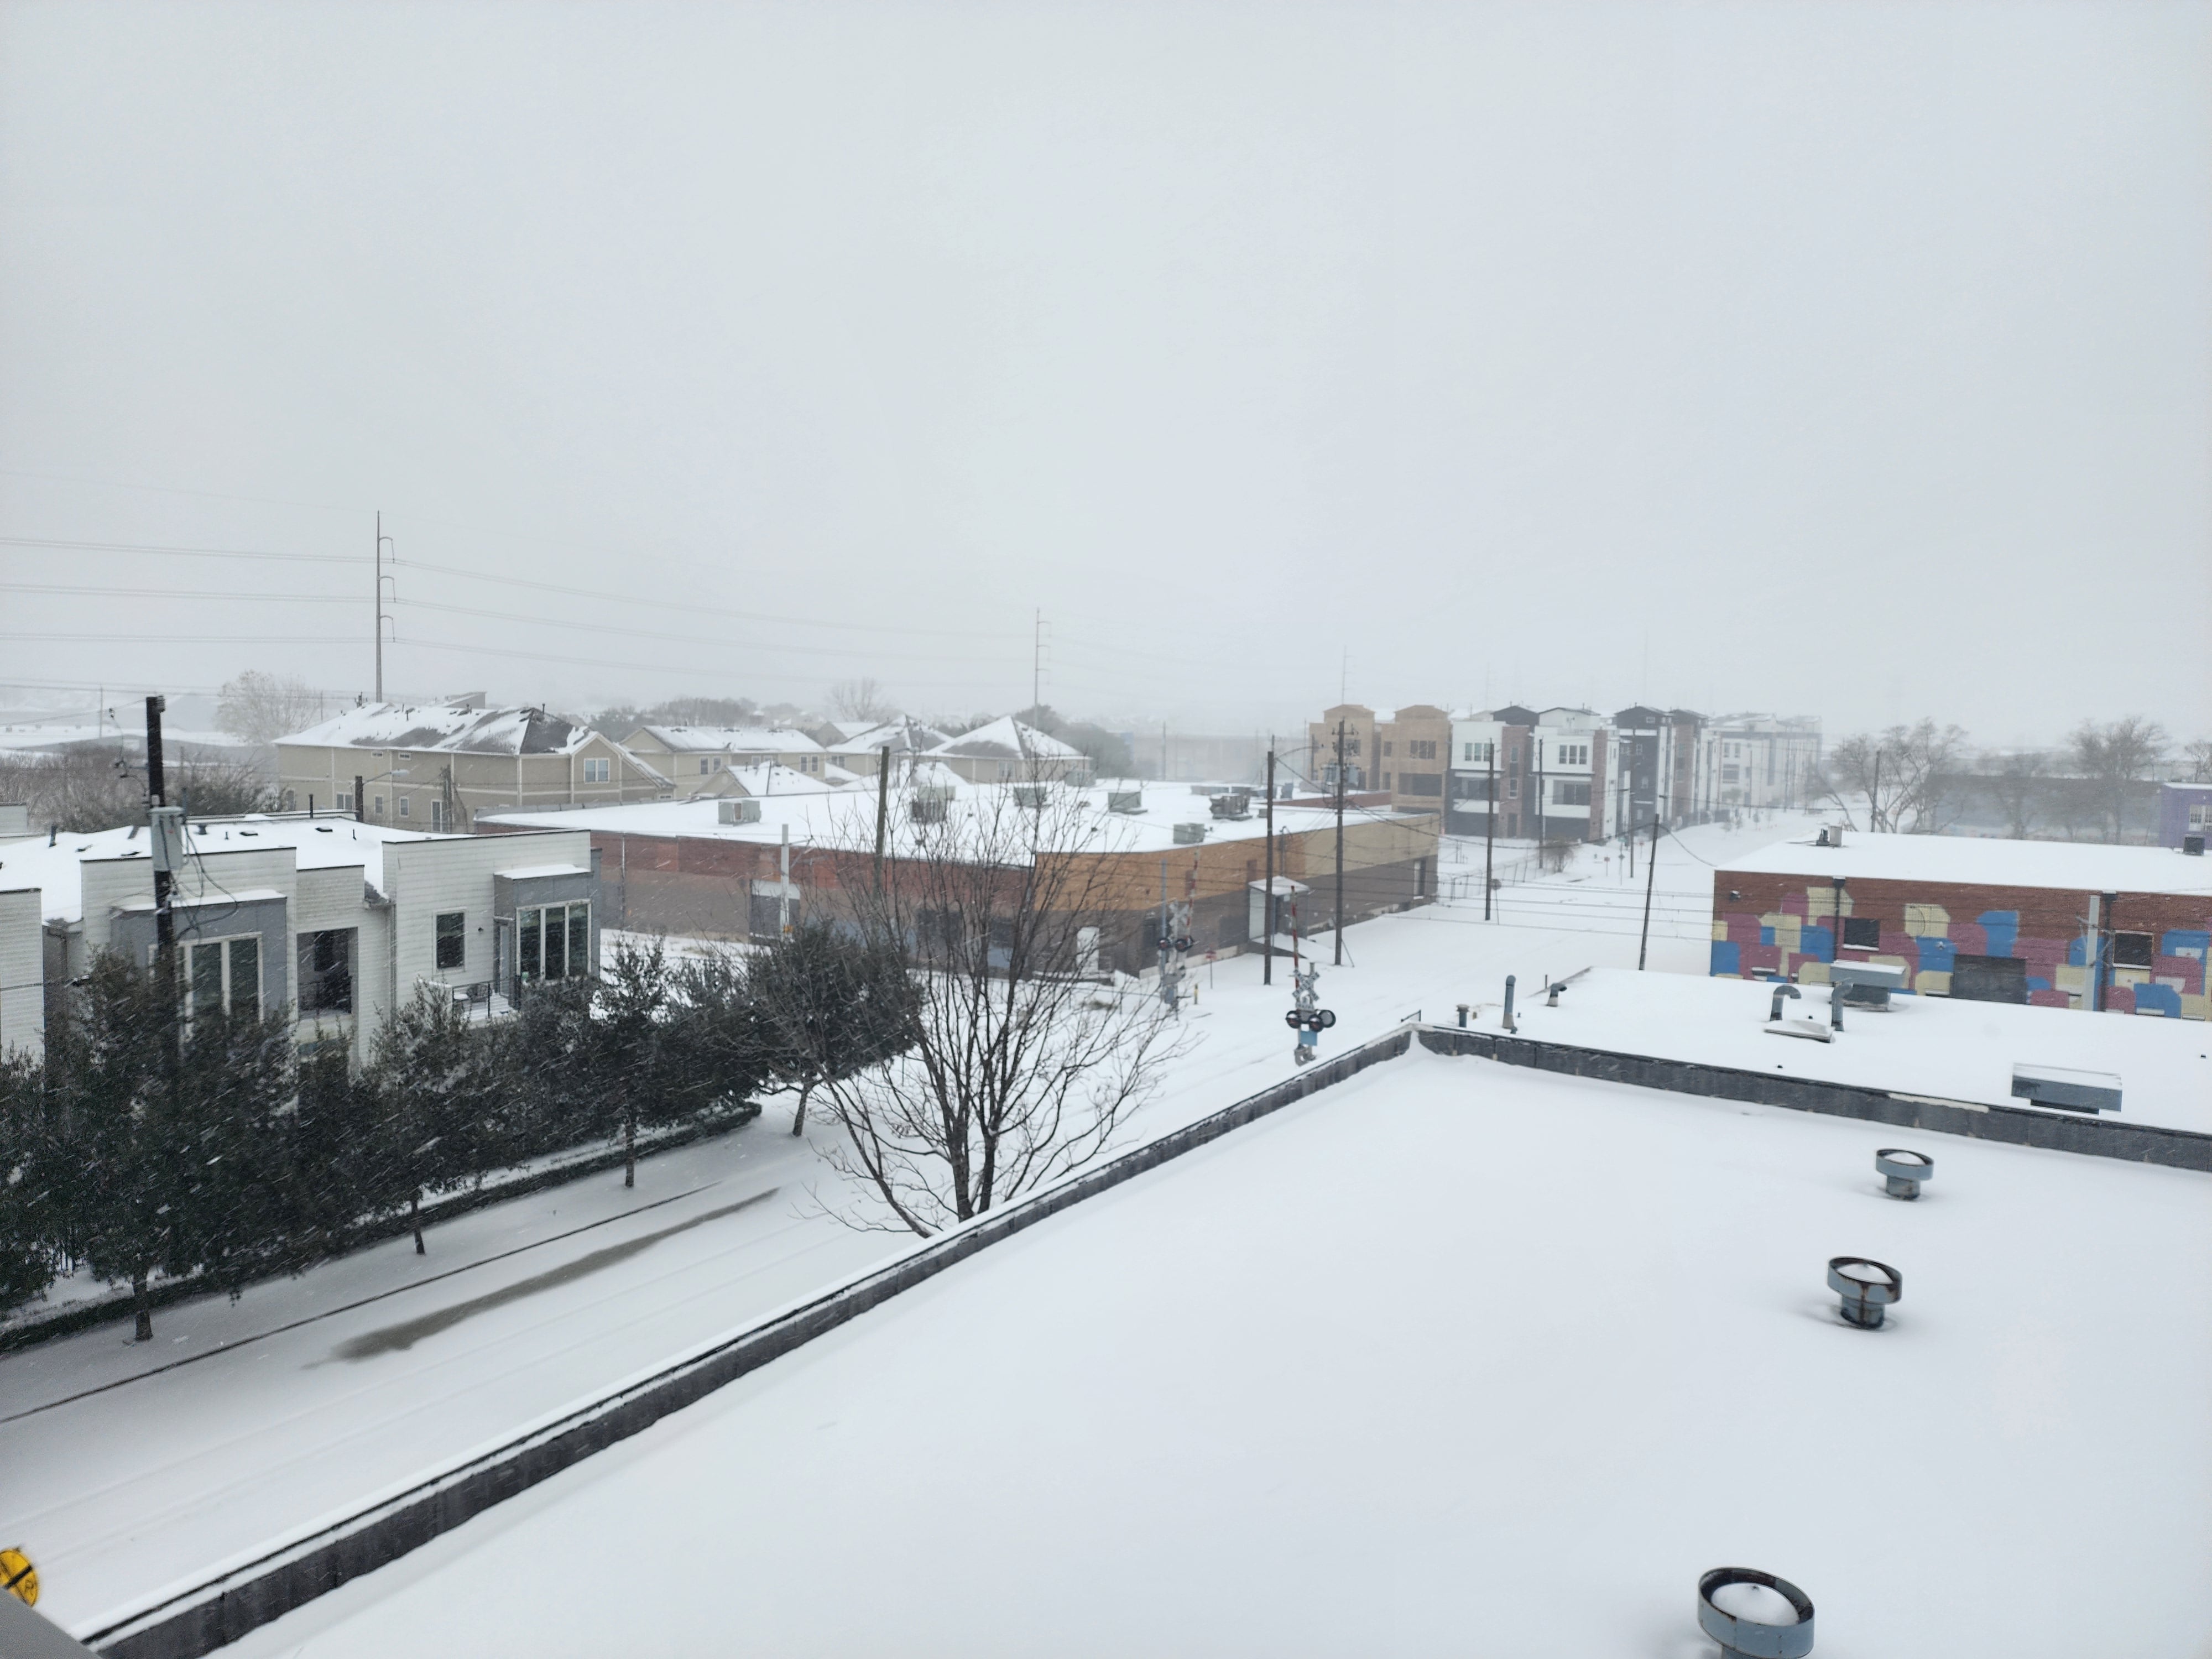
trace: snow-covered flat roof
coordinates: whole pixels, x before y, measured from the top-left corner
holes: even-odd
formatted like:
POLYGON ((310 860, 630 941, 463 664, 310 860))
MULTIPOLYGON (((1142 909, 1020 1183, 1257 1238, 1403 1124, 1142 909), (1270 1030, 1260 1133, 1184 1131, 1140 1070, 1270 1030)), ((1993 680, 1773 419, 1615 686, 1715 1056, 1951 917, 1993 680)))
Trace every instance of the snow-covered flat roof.
POLYGON ((568 863, 549 863, 498 870, 495 874, 511 880, 524 880, 586 875, 590 873, 588 868, 568 863))
POLYGON ((2051 888, 2083 892, 2120 891, 2212 895, 2212 861, 2166 848, 1966 836, 1873 834, 1845 830, 1842 848, 1822 848, 1797 838, 1728 860, 1724 871, 1766 874, 2051 888))
MULTIPOLYGON (((383 848, 398 843, 466 840, 471 837, 393 828, 343 817, 294 813, 193 821, 189 827, 189 844, 195 855, 218 855, 270 848, 290 848, 298 870, 355 867, 369 886, 384 887, 383 848)), ((143 825, 58 836, 51 847, 46 835, 0 842, 0 889, 36 887, 43 891, 42 916, 47 921, 75 921, 82 918, 82 866, 91 861, 148 858, 149 839, 143 825)), ((548 829, 574 829, 578 824, 555 822, 548 829)))
POLYGON ((1817 1605, 1818 1654, 2193 1653, 2211 1626, 2211 1282, 2212 1177, 1938 1135, 1905 1139, 1936 1162, 1919 1201, 1886 1199, 1873 1159, 1899 1133, 1870 1124, 1414 1054, 1340 1085, 1040 1223, 409 1556, 243 1638, 237 1659, 366 1659, 406 1652, 708 1653, 744 1644, 772 1653, 1548 1654, 1574 1659, 1701 1653, 1693 1596, 1702 1571, 1749 1565, 1793 1580, 1817 1605), (1896 1267, 1905 1291, 1881 1332, 1844 1326, 1825 1269, 1844 1254, 1896 1267), (617 1596, 574 1595, 578 1540, 617 1596), (992 1564, 988 1620, 976 1621, 977 1552, 992 1564), (848 1593, 824 1593, 822 1539, 848 1593))
MULTIPOLYGON (((761 815, 757 823, 723 823, 712 798, 535 812, 481 813, 480 823, 590 830, 605 834, 697 837, 775 843, 787 825, 793 840, 825 846, 873 847, 876 792, 863 786, 805 793, 757 795, 761 815)), ((1080 792, 1104 832, 1091 850, 1119 852, 1163 852, 1186 846, 1175 839, 1176 825, 1203 824, 1207 842, 1259 840, 1266 836, 1265 802, 1255 802, 1249 818, 1212 819, 1206 797, 1189 793, 1183 785, 1148 785, 1141 812, 1109 812, 1104 789, 1093 786, 1080 792)), ((1333 807, 1277 803, 1276 830, 1302 831, 1333 825, 1333 807)), ((962 783, 946 771, 940 787, 952 791, 956 811, 989 811, 992 796, 1006 786, 962 783)), ((895 790, 890 817, 894 845, 910 844, 914 830, 902 781, 895 790)), ((1437 814, 1395 814, 1368 807, 1347 814, 1348 824, 1382 818, 1407 823, 1437 814)))

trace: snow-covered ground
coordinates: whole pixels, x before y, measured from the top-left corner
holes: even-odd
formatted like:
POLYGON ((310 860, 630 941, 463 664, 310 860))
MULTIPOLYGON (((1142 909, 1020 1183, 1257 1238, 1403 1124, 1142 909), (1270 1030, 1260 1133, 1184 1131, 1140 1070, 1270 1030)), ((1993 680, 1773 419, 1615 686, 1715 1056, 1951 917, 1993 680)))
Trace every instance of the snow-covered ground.
MULTIPOLYGON (((411 1477, 905 1248, 900 1236, 852 1231, 822 1209, 852 1201, 806 1145, 787 1136, 788 1102, 770 1102, 763 1121, 735 1136, 650 1159, 632 1193, 611 1173, 486 1209, 434 1229, 428 1258, 398 1240, 294 1279, 161 1310, 152 1346, 131 1344, 127 1325, 111 1325, 0 1360, 0 1456, 9 1521, 40 1565, 49 1611, 78 1629, 411 1477), (155 1367, 227 1344, 219 1357, 149 1375, 155 1367)), ((1416 1013, 1448 1022, 1458 1001, 1496 1007, 1507 972, 1524 988, 1583 967, 1633 969, 1643 893, 1598 854, 1587 853, 1564 875, 1503 890, 1493 923, 1482 923, 1479 884, 1462 900, 1364 923, 1346 933, 1352 967, 1323 969, 1322 1000, 1340 1016, 1322 1051, 1336 1053, 1416 1013)), ((1196 967, 1192 1045, 1158 1100, 1130 1123, 1125 1143, 1164 1132, 1293 1073, 1286 963, 1266 988, 1257 958, 1196 967)), ((1706 981, 1711 864, 1801 827, 1786 821, 1732 832, 1713 826, 1662 844, 1650 957, 1653 971, 1626 981, 1634 994, 1687 998, 1765 993, 1766 987, 1706 981)), ((1942 1042, 1917 1046, 1899 1035, 1933 1030, 1932 1002, 1888 1016, 1855 1016, 1836 1048, 1768 1037, 1708 1018, 1716 1047, 1687 1057, 1741 1064, 1727 1042, 1764 1044, 1792 1067, 1892 1050, 1913 1061, 1911 1078, 1849 1077, 1909 1091, 1984 1098, 1950 1070, 1942 1042)), ((1530 1010, 1523 1031, 1582 1041, 1612 994, 1593 975, 1551 1010, 1530 1010)), ((1978 1006, 1950 1012, 2048 1022, 2036 1030, 2104 1026, 2148 1041, 2203 1026, 1978 1006)), ((1450 843, 1445 877, 1480 870, 1481 844, 1450 843)), ((2129 1118, 2143 1110, 2140 1066, 2109 1065, 2130 1078, 2129 1118)), ((1408 1170, 1430 1159, 1425 1147, 1401 1139, 1397 1156, 1408 1170)), ((1647 1111, 1692 1109, 1641 1093, 1647 1111)), ((1316 1228, 1337 1224, 1326 1205, 1307 1217, 1316 1228)))
POLYGON ((2205 1176, 1936 1136, 1935 1181, 1916 1205, 1886 1200, 1871 1164, 1886 1132, 1855 1123, 1413 1054, 1043 1224, 238 1644, 240 1659, 414 1653, 1188 1654, 1504 1653, 1696 1656, 1695 1578, 1717 1564, 1764 1566, 1810 1592, 1826 1659, 2193 1653, 2212 1625, 2211 1283, 2184 1265, 2212 1258, 2205 1176), (1824 1265, 1839 1253, 1873 1256, 1902 1270, 1905 1297, 1878 1334, 1842 1325, 1824 1265))

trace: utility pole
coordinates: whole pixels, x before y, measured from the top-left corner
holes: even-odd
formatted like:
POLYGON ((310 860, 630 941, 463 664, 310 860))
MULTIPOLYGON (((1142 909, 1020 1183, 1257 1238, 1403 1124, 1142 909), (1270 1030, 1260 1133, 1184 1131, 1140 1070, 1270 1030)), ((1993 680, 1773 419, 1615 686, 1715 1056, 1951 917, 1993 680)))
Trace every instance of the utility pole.
POLYGON ((1499 805, 1497 789, 1497 744, 1494 738, 1486 743, 1487 762, 1488 809, 1486 817, 1485 894, 1484 917, 1486 921, 1492 920, 1492 870, 1495 834, 1499 805))
POLYGON ((876 830, 874 884, 875 895, 880 899, 884 884, 883 865, 886 849, 889 786, 892 758, 890 746, 887 743, 879 750, 878 797, 876 830))
MULTIPOLYGON (((178 1024, 180 1011, 180 988, 177 971, 173 901, 174 875, 185 856, 182 810, 167 805, 161 720, 166 698, 155 694, 146 698, 146 727, 148 796, 156 933, 155 970, 164 1064, 173 1109, 179 1106, 181 1090, 181 1046, 178 1024)), ((145 1277, 142 1273, 134 1279, 136 1309, 134 1341, 151 1341, 153 1329, 145 1277)))
POLYGON ((1647 889, 1639 945, 1638 970, 1643 971, 1645 967, 1648 947, 1648 933, 1652 900, 1652 890, 1656 881, 1656 850, 1662 827, 1655 816, 1647 872, 1647 889))
POLYGON ((1275 877, 1274 809, 1276 757, 1271 733, 1267 757, 1266 858, 1263 896, 1263 985, 1271 986, 1275 925, 1274 883, 1275 877))
POLYGON ((374 623, 374 693, 376 701, 381 704, 384 699, 383 646, 385 624, 391 619, 384 609, 386 578, 383 568, 385 548, 392 542, 381 530, 381 516, 380 509, 376 514, 374 623))
POLYGON ((1535 768, 1535 797, 1536 836, 1539 850, 1539 867, 1541 868, 1541 850, 1547 836, 1546 817, 1547 803, 1546 796, 1544 739, 1540 734, 1533 738, 1535 768))
POLYGON ((1347 780, 1345 756, 1346 722, 1340 719, 1336 740, 1335 898, 1334 965, 1341 966, 1343 958, 1342 939, 1345 921, 1344 903, 1344 819, 1347 780))
POLYGON ((1034 720, 1042 706, 1041 697, 1042 637, 1042 623, 1041 607, 1034 612, 1033 634, 1033 665, 1031 715, 1034 720))
POLYGON ((790 910, 790 885, 789 882, 790 858, 789 825, 787 821, 781 826, 780 875, 779 890, 779 938, 787 941, 791 936, 790 910))

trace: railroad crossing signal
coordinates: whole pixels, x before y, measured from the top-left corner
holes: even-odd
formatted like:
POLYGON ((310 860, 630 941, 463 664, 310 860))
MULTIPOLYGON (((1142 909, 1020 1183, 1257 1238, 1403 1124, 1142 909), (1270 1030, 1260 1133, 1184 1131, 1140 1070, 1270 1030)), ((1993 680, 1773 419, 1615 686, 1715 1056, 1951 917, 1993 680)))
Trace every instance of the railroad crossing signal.
POLYGON ((34 1606, 39 1599, 40 1585, 36 1569, 20 1547, 0 1548, 0 1588, 15 1595, 27 1605, 34 1606))

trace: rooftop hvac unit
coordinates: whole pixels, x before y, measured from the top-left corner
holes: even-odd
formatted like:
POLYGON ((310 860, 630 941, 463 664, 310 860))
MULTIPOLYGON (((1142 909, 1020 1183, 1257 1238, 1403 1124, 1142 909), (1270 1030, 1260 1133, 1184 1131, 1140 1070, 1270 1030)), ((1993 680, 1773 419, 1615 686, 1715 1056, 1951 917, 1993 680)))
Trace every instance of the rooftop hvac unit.
POLYGON ((1244 791, 1227 791, 1215 795, 1210 802, 1210 809, 1213 818, 1225 820, 1242 820, 1250 817, 1250 795, 1244 791))
POLYGON ((1109 790, 1106 797, 1107 811, 1114 813, 1130 814, 1141 813, 1144 810, 1142 790, 1109 790))
POLYGON ((946 820, 949 801, 945 794, 925 792, 918 790, 910 802, 910 814, 913 821, 919 823, 942 823, 946 820))
POLYGON ((2203 856, 2206 836, 2203 834, 2187 834, 2183 837, 2182 850, 2186 856, 2203 856))
POLYGON ((1018 806, 1038 811, 1045 805, 1049 786, 1038 783, 1010 785, 1012 799, 1018 806))
POLYGON ((1208 826, 1203 823, 1182 823, 1173 826, 1173 840, 1175 845, 1194 845, 1202 843, 1206 838, 1208 826))
POLYGON ((761 822, 761 805, 758 799, 748 798, 721 799, 718 803, 718 818, 720 824, 730 825, 761 822))

